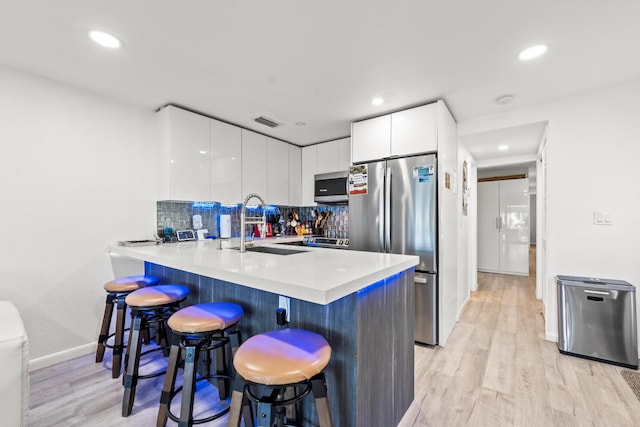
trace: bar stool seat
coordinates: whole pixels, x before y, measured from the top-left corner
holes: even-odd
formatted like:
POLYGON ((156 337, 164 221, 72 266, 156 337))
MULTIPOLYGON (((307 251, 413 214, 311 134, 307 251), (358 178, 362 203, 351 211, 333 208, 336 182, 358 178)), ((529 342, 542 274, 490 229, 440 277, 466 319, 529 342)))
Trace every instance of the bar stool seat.
POLYGON ((234 359, 234 366, 236 370, 244 379, 258 384, 271 385, 278 385, 291 384, 310 379, 323 370, 329 362, 331 355, 331 348, 326 340, 322 336, 305 330, 295 329, 282 329, 268 332, 251 337, 238 349, 234 359))
POLYGON ((125 314, 127 305, 125 299, 128 294, 132 292, 145 287, 157 285, 160 281, 158 277, 150 275, 137 275, 119 278, 112 281, 108 282, 103 286, 107 294, 101 330, 98 340, 98 346, 96 352, 96 363, 102 362, 106 348, 112 348, 112 377, 116 378, 120 375, 121 365, 121 359, 123 351, 124 327, 125 314), (109 331, 112 317, 114 304, 116 305, 117 315, 115 332, 109 335, 109 331), (114 343, 109 345, 107 342, 113 335, 114 343))
POLYGON ((167 285, 161 285, 153 287, 142 288, 130 294, 126 298, 126 303, 130 306, 135 306, 139 308, 152 307, 169 304, 183 300, 188 296, 189 290, 186 286, 173 284, 169 284, 167 285))
POLYGON ((173 314, 167 322, 173 333, 171 350, 157 418, 157 427, 165 427, 168 417, 177 422, 180 427, 186 427, 214 420, 221 417, 229 411, 228 407, 206 418, 198 420, 193 420, 193 407, 197 381, 218 378, 218 390, 221 400, 227 398, 231 378, 229 365, 227 361, 227 350, 231 355, 230 342, 230 334, 237 334, 239 344, 241 340, 239 330, 231 330, 241 319, 244 313, 242 307, 236 304, 224 302, 213 302, 190 306, 180 310, 173 314), (208 355, 210 351, 215 351, 216 359, 216 374, 211 375, 208 357, 205 358, 205 374, 196 380, 196 371, 200 354, 208 355), (182 390, 182 398, 179 418, 170 411, 171 400, 182 390), (184 361, 183 386, 176 389, 175 385, 178 367, 184 361))
POLYGON ((281 329, 253 336, 239 347, 234 357, 234 366, 237 374, 233 392, 228 426, 240 426, 241 411, 245 425, 254 425, 252 403, 257 405, 258 426, 271 426, 275 418, 280 417, 277 425, 283 425, 284 411, 282 407, 297 403, 309 393, 313 393, 321 427, 331 427, 332 423, 327 396, 326 382, 322 371, 330 361, 331 347, 322 335, 299 329, 281 329), (286 388, 290 387, 296 390, 300 386, 307 386, 303 391, 285 400, 284 396, 286 388), (258 397, 252 390, 251 386, 260 386, 269 388, 274 391, 258 397))
POLYGON ((237 323, 243 317, 243 311, 242 307, 236 304, 223 302, 213 302, 211 303, 199 304, 187 307, 177 312, 169 318, 168 324, 173 331, 185 334, 215 331, 226 329, 237 323))
POLYGON ((162 350, 168 357, 168 347, 165 323, 169 317, 180 309, 180 303, 184 301, 189 294, 189 288, 185 286, 176 284, 167 284, 141 288, 130 293, 125 298, 126 304, 130 307, 132 320, 126 361, 125 363, 124 392, 122 410, 122 416, 126 417, 132 412, 138 380, 162 375, 165 371, 152 374, 144 375, 138 375, 141 353, 141 331, 147 328, 150 323, 156 324, 156 342, 160 347, 149 351, 162 350))

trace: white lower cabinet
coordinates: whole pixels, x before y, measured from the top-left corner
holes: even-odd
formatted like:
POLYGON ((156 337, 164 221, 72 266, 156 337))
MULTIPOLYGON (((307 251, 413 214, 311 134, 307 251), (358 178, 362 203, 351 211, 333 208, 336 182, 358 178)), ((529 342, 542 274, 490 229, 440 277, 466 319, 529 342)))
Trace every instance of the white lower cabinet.
POLYGON ((241 166, 242 150, 241 128, 229 124, 212 119, 210 121, 210 154, 209 158, 210 162, 210 197, 205 200, 216 201, 223 203, 238 203, 242 198, 242 170, 241 166))
POLYGON ((478 197, 478 270, 510 274, 528 275, 529 270, 529 208, 528 179, 515 179, 510 180, 479 182, 477 187, 478 197))

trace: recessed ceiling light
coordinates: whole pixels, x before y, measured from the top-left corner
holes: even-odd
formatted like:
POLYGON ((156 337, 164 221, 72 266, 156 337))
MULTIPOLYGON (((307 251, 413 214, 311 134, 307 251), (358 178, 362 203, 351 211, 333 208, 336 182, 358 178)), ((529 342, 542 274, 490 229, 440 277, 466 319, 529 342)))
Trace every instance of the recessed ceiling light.
POLYGON ((203 150, 200 150, 199 153, 202 154, 207 154, 207 151, 203 150))
POLYGON ((495 99, 495 102, 500 105, 504 105, 510 103, 514 98, 514 96, 512 95, 504 95, 495 99))
POLYGON ((504 151, 508 149, 510 147, 507 145, 501 145, 497 148, 501 151, 504 151))
POLYGON ((384 99, 380 97, 375 97, 377 98, 373 98, 371 102, 372 102, 373 105, 380 105, 384 103, 384 99))
POLYGON ((87 33, 91 39, 102 46, 114 49, 122 47, 122 42, 114 36, 105 32, 96 30, 92 30, 87 33))
POLYGON ((538 45, 534 45, 522 51, 518 56, 519 59, 524 61, 532 59, 540 56, 544 54, 547 49, 547 45, 542 44, 538 45))

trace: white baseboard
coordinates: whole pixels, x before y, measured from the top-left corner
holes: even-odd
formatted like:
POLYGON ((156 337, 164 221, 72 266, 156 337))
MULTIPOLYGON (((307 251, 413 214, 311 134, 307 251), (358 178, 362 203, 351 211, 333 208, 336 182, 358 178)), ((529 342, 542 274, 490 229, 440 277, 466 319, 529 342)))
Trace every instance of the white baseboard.
POLYGON ((545 331, 545 340, 547 341, 554 342, 558 342, 558 334, 556 333, 552 333, 547 331, 546 333, 545 331))
POLYGON ((456 315, 456 321, 458 321, 461 319, 463 311, 470 301, 470 295, 467 295, 467 297, 459 309, 456 315))
POLYGON ((47 367, 69 360, 95 352, 97 347, 97 342, 91 343, 69 349, 66 350, 30 360, 29 365, 29 372, 47 367))

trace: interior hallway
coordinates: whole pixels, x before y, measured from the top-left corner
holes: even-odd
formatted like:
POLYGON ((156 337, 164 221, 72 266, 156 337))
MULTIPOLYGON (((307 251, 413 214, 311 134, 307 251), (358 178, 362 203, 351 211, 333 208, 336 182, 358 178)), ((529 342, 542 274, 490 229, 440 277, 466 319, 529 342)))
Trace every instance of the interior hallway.
MULTIPOLYGON (((416 393, 414 402, 400 424, 401 427, 418 426, 635 426, 640 425, 640 403, 619 373, 625 368, 560 354, 555 343, 544 341, 543 303, 535 299, 535 273, 528 277, 483 273, 478 273, 479 290, 472 293, 471 299, 451 334, 446 348, 416 346, 416 393)), ((530 253, 530 269, 535 272, 535 245, 530 253)))

